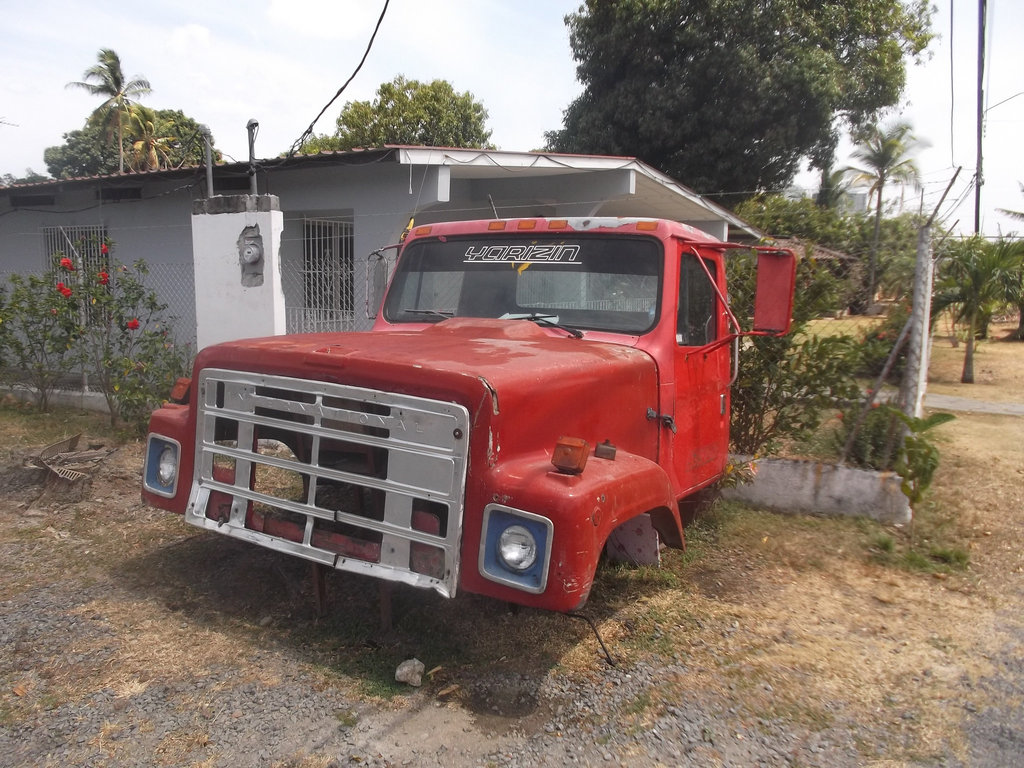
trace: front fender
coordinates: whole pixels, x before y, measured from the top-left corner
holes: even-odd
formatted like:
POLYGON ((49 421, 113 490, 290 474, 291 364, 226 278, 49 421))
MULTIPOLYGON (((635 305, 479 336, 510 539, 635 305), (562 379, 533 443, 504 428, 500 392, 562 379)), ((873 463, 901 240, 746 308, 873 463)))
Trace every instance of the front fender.
POLYGON ((180 514, 184 513, 190 495, 193 476, 194 442, 190 406, 168 403, 153 412, 150 419, 145 462, 143 469, 142 500, 147 504, 180 514), (158 459, 158 447, 164 438, 177 444, 178 448, 178 477, 174 493, 170 496, 154 493, 149 490, 147 481, 153 470, 153 463, 158 459))
POLYGON ((610 532, 627 520, 646 512, 657 511, 662 518, 667 514, 679 525, 678 509, 668 476, 659 465, 645 458, 620 451, 613 460, 591 456, 582 475, 569 475, 558 472, 551 464, 549 455, 542 453, 500 463, 491 470, 486 480, 491 502, 513 512, 519 510, 551 520, 551 540, 546 549, 546 579, 542 592, 532 593, 503 584, 484 568, 482 554, 492 533, 482 528, 476 542, 464 541, 463 589, 518 603, 559 611, 571 611, 581 606, 589 595, 599 557, 610 532), (475 572, 470 569, 470 563, 479 564, 475 572))

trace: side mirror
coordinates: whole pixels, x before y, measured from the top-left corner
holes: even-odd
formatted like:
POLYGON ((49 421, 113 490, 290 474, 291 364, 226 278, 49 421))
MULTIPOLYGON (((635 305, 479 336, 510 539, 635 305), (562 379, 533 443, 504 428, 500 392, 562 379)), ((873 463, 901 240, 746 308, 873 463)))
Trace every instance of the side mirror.
POLYGON ((372 253, 367 257, 366 284, 366 315, 368 319, 375 319, 379 313, 390 275, 389 262, 382 249, 372 253))
POLYGON ((758 248, 755 303, 753 332, 780 337, 788 333, 791 327, 796 269, 796 258, 793 252, 787 249, 758 248))

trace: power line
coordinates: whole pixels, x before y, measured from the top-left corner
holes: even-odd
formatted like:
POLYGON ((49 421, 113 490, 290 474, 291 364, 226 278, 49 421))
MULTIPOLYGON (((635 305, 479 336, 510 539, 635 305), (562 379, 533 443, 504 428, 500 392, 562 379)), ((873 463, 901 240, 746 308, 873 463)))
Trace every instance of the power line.
POLYGON ((302 134, 293 144, 287 155, 288 159, 293 157, 302 145, 312 134, 316 123, 345 90, 359 72, 368 57, 378 31, 381 25, 389 5, 389 0, 385 0, 381 12, 362 58, 357 66, 348 79, 338 90, 331 100, 327 103, 302 134))

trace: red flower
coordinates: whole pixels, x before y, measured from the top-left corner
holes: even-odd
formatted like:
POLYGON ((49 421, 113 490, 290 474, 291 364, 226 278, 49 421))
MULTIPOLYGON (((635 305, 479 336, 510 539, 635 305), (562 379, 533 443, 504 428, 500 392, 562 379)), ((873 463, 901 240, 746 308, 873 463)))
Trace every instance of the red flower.
POLYGON ((102 244, 101 245, 101 253, 105 255, 109 253, 109 249, 108 244, 104 243, 102 244))
POLYGON ((70 258, 66 257, 62 257, 60 261, 60 266, 66 270, 70 271, 74 271, 75 269, 74 265, 70 258))
POLYGON ((98 274, 98 280, 101 285, 107 285, 109 282, 109 274, 105 271, 100 271, 98 274))
POLYGON ((66 298, 69 298, 72 294, 72 290, 66 286, 63 282, 58 282, 56 286, 56 290, 60 293, 66 298))
POLYGON ((126 325, 126 327, 131 330, 137 330, 140 326, 140 321, 136 318, 132 318, 126 325))

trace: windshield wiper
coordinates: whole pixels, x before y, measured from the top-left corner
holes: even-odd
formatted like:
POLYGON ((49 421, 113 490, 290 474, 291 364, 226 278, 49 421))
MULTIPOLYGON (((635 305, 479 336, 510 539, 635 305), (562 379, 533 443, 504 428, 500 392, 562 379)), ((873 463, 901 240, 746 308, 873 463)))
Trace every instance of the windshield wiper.
POLYGON ((407 314, 422 315, 427 315, 439 317, 445 319, 451 318, 455 314, 453 310, 421 309, 404 309, 403 312, 407 314))
POLYGON ((532 321, 538 324, 562 330, 574 338, 580 339, 584 337, 583 331, 560 323, 558 315, 545 315, 537 313, 532 313, 528 314, 505 314, 502 319, 524 319, 532 321))

